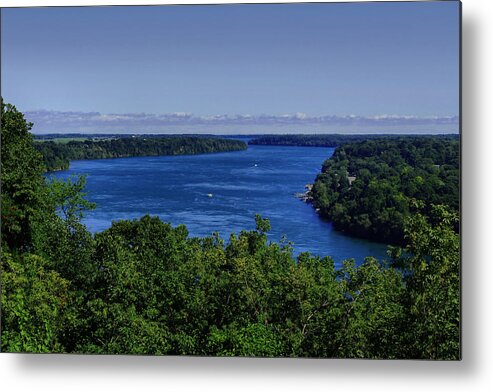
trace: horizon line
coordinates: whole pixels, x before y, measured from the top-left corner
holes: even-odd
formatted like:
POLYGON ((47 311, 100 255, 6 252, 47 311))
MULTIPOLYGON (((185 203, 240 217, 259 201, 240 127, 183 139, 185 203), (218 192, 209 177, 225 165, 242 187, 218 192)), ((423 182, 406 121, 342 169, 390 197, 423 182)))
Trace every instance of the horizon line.
POLYGON ((437 133, 458 133, 460 120, 459 115, 437 115, 427 116, 392 114, 364 115, 311 115, 301 112, 280 115, 264 114, 257 115, 241 114, 195 115, 189 112, 175 112, 162 114, 144 113, 110 113, 74 111, 41 110, 25 111, 24 116, 28 121, 33 123, 33 133, 145 133, 154 134, 158 133, 169 134, 186 133, 250 134, 309 133, 374 133, 422 133, 426 132, 437 133))

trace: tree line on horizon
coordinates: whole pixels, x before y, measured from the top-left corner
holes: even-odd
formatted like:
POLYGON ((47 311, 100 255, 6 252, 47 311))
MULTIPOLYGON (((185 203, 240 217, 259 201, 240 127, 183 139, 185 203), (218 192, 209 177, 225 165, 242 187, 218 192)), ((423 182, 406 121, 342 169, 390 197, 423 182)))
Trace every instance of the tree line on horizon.
POLYGON ((352 358, 394 359, 401 358, 460 360, 460 239, 454 228, 458 221, 458 214, 445 205, 426 206, 421 200, 414 203, 415 212, 406 217, 404 224, 405 246, 390 248, 393 262, 387 265, 370 256, 358 267, 349 259, 337 270, 331 257, 315 257, 306 252, 295 258, 289 241, 269 242, 266 234, 270 229, 270 222, 257 215, 255 230, 233 234, 227 242, 216 234, 192 239, 184 225, 173 227, 156 217, 145 216, 140 219, 115 221, 110 228, 92 235, 81 222, 85 211, 96 207, 85 198, 83 176, 63 181, 45 179, 43 157, 34 147, 29 124, 15 107, 2 101, 1 106, 1 327, 1 350, 6 352, 233 356, 352 358))
POLYGON ((246 150, 247 146, 244 142, 237 140, 225 139, 210 137, 182 136, 152 137, 128 137, 122 137, 97 140, 90 139, 84 140, 73 140, 66 143, 58 143, 52 140, 44 141, 34 141, 34 148, 42 154, 45 166, 47 171, 65 170, 69 168, 70 161, 75 160, 132 157, 145 156, 184 155, 246 150))
POLYGON ((368 141, 405 140, 418 138, 422 139, 459 140, 459 134, 440 134, 434 135, 430 134, 424 135, 402 134, 285 134, 281 135, 263 135, 255 137, 248 142, 252 145, 268 145, 291 146, 322 147, 336 147, 351 143, 356 143, 368 141))

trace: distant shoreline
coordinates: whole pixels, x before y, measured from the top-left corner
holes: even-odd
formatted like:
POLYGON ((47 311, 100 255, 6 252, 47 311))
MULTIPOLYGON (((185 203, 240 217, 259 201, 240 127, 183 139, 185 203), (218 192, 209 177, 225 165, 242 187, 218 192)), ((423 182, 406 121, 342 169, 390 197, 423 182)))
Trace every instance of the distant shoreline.
POLYGON ((109 138, 92 140, 91 139, 83 140, 65 140, 61 142, 55 142, 54 140, 34 141, 34 147, 43 156, 46 172, 66 170, 70 167, 70 161, 80 160, 157 156, 171 156, 204 154, 247 150, 248 145, 242 141, 222 138, 184 137, 151 138, 143 137, 109 138))

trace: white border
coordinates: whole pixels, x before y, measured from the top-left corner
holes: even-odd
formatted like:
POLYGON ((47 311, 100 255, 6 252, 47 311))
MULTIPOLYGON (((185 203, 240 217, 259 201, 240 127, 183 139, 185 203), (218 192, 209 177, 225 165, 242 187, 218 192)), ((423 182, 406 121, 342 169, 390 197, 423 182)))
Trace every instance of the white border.
MULTIPOLYGON (((162 358, 142 357, 27 355, 0 354, 0 374, 2 390, 22 391, 26 390, 75 391, 91 392, 95 390, 116 391, 144 391, 156 389, 209 391, 306 391, 328 389, 336 391, 453 391, 488 391, 493 385, 492 302, 493 257, 488 257, 491 253, 491 228, 493 204, 491 168, 493 153, 492 95, 492 72, 493 66, 491 45, 493 41, 492 0, 463 0, 463 207, 463 358, 462 362, 379 361, 262 359, 166 357, 162 358)), ((160 1, 123 1, 3 0, 1 6, 148 4, 164 4, 172 2, 160 1)), ((196 0, 173 2, 183 4, 208 3, 196 0)), ((229 2, 217 0, 213 3, 229 2)))

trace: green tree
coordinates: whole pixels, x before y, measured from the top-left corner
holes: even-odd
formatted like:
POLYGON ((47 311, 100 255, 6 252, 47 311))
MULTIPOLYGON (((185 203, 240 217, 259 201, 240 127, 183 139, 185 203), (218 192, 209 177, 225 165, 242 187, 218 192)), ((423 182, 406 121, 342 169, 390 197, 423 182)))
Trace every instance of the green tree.
POLYGON ((44 168, 41 155, 32 147, 32 136, 29 131, 33 125, 25 120, 23 114, 10 104, 5 104, 1 99, 1 156, 0 179, 2 185, 1 196, 1 228, 2 242, 7 244, 11 248, 25 248, 31 246, 32 238, 32 225, 35 214, 42 208, 41 200, 43 192, 44 182, 42 175, 44 168))
MULTIPOLYGON (((377 241, 404 246, 404 220, 411 214, 410 207, 412 199, 422 200, 427 206, 434 204, 443 204, 456 211, 459 207, 459 140, 455 137, 425 136, 401 137, 389 136, 345 144, 337 148, 332 157, 325 161, 312 189, 313 203, 321 215, 330 219, 336 229, 352 235, 377 241)), ((426 215, 431 214, 428 207, 421 212, 426 215)))
POLYGON ((338 332, 338 342, 337 357, 348 358, 363 358, 390 359, 402 357, 401 333, 404 326, 404 309, 403 305, 404 287, 402 276, 398 271, 383 265, 374 258, 368 257, 362 265, 356 267, 353 260, 345 261, 343 269, 339 271, 340 281, 344 295, 344 301, 342 305, 342 325, 338 332))
MULTIPOLYGON (((411 358, 442 359, 460 359, 460 244, 459 237, 454 228, 458 221, 458 214, 442 206, 432 206, 430 217, 417 213, 410 217, 406 225, 405 234, 409 244, 405 249, 409 256, 398 259, 399 266, 405 271, 406 281, 406 297, 404 301, 408 314, 406 334, 408 352, 407 356, 411 358)), ((418 206, 423 207, 422 203, 418 206)))
POLYGON ((225 328, 221 329, 213 327, 208 338, 207 347, 208 351, 220 356, 280 357, 286 354, 284 343, 281 337, 275 330, 273 326, 261 321, 256 323, 249 323, 245 326, 239 326, 233 323, 225 328))
MULTIPOLYGON (((82 223, 83 213, 94 206, 84 198, 85 178, 45 182, 39 157, 31 146, 30 126, 15 108, 2 102, 2 281, 1 350, 16 352, 52 352, 320 357, 460 359, 460 250, 458 232, 458 216, 454 209, 455 153, 457 145, 430 138, 369 141, 350 145, 336 151, 335 159, 324 163, 324 171, 313 188, 322 212, 331 214, 341 228, 378 235, 403 237, 407 247, 392 249, 394 264, 388 266, 370 257, 359 267, 349 260, 337 271, 330 257, 314 257, 305 252, 294 258, 292 245, 284 240, 278 243, 268 241, 269 221, 256 214, 256 229, 231 235, 227 244, 216 234, 202 238, 189 238, 185 225, 173 227, 156 217, 145 216, 138 220, 114 222, 109 229, 92 236, 82 223), (448 206, 412 202, 414 194, 427 200, 450 200, 448 206), (349 184, 348 173, 356 173, 356 179, 349 184)), ((143 147, 142 143, 116 141, 110 145, 116 155, 143 147)), ((179 139, 160 145, 179 153, 179 139)), ((207 150, 223 147, 208 140, 201 146, 207 150)), ((185 141, 190 151, 200 151, 192 141, 185 141)))
POLYGON ((49 269, 47 261, 39 256, 31 254, 17 255, 2 250, 2 313, 1 350, 8 352, 26 352, 41 353, 64 352, 61 333, 65 325, 74 315, 68 311, 71 299, 69 288, 71 283, 64 279, 56 272, 49 269))
POLYGON ((53 179, 46 183, 43 203, 44 209, 37 212, 32 227, 33 249, 50 262, 50 267, 57 271, 62 277, 70 281, 74 290, 84 291, 92 284, 96 268, 92 260, 95 247, 93 236, 81 222, 85 211, 94 208, 94 204, 87 201, 84 194, 85 177, 80 177, 75 180, 60 181, 53 179))

